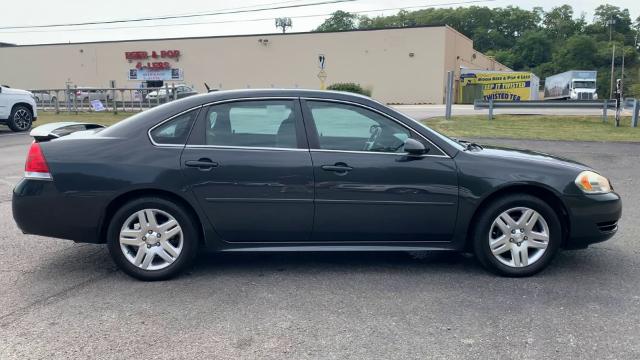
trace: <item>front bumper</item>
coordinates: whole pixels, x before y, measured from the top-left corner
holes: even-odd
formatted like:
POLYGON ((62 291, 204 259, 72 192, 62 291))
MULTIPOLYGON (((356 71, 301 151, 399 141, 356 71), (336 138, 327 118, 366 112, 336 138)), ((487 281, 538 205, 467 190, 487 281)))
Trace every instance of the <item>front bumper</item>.
POLYGON ((14 219, 19 228, 26 234, 38 235, 72 240, 78 242, 97 243, 101 242, 99 227, 103 206, 101 196, 93 196, 70 194, 64 194, 58 191, 53 181, 28 179, 22 179, 13 190, 12 209, 14 219))
POLYGON ((608 240, 617 232, 618 226, 618 222, 622 213, 622 202, 620 197, 615 191, 607 194, 568 196, 564 199, 569 211, 570 228, 568 237, 564 247, 568 249, 575 249, 586 248, 588 245, 608 240))

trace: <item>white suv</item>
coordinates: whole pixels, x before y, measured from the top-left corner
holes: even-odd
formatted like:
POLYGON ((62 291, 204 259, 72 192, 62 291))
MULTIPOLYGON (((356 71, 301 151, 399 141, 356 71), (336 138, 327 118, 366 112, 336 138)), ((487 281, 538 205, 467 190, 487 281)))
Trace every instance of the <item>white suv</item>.
POLYGON ((4 86, 0 86, 0 124, 6 124, 12 131, 28 131, 37 117, 37 108, 34 94, 28 91, 9 88, 4 86))

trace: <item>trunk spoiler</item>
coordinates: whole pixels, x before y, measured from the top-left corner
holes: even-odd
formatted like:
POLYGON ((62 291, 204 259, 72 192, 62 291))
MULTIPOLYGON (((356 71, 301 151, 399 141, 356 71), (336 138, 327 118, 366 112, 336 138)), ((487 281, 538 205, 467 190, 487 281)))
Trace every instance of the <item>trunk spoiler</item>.
POLYGON ((41 125, 35 128, 29 133, 35 140, 37 142, 47 141, 69 135, 76 132, 81 131, 91 130, 104 128, 104 125, 90 123, 70 122, 58 122, 41 125))

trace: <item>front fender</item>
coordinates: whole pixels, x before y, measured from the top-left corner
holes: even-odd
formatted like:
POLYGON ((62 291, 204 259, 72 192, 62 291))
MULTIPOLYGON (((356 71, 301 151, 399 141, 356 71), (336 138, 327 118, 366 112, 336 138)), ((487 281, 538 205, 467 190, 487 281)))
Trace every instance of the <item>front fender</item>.
POLYGON ((493 198, 502 194, 517 192, 523 192, 538 195, 551 196, 560 203, 566 212, 567 208, 563 195, 572 191, 571 184, 580 171, 577 167, 566 167, 543 164, 515 159, 498 159, 478 158, 465 152, 456 157, 459 183, 459 203, 456 230, 453 239, 453 247, 460 250, 464 249, 473 226, 472 222, 477 212, 485 204, 493 198))

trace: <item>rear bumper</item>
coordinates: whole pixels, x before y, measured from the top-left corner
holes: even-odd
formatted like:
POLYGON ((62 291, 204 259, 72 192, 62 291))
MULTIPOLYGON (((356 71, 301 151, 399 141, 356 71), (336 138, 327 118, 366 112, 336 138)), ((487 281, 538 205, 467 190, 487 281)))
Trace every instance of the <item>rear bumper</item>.
POLYGON ((586 248, 588 245, 608 240, 616 233, 618 228, 617 224, 622 214, 622 204, 620 196, 616 193, 612 192, 607 194, 574 196, 564 198, 569 210, 570 224, 570 231, 569 236, 565 244, 565 248, 570 249, 575 249, 586 248))
POLYGON ((57 190, 53 181, 26 179, 22 179, 13 190, 12 208, 14 220, 18 226, 25 234, 29 234, 73 240, 77 242, 98 243, 102 241, 99 228, 99 220, 102 216, 100 196, 93 196, 70 194, 62 194, 57 190))

